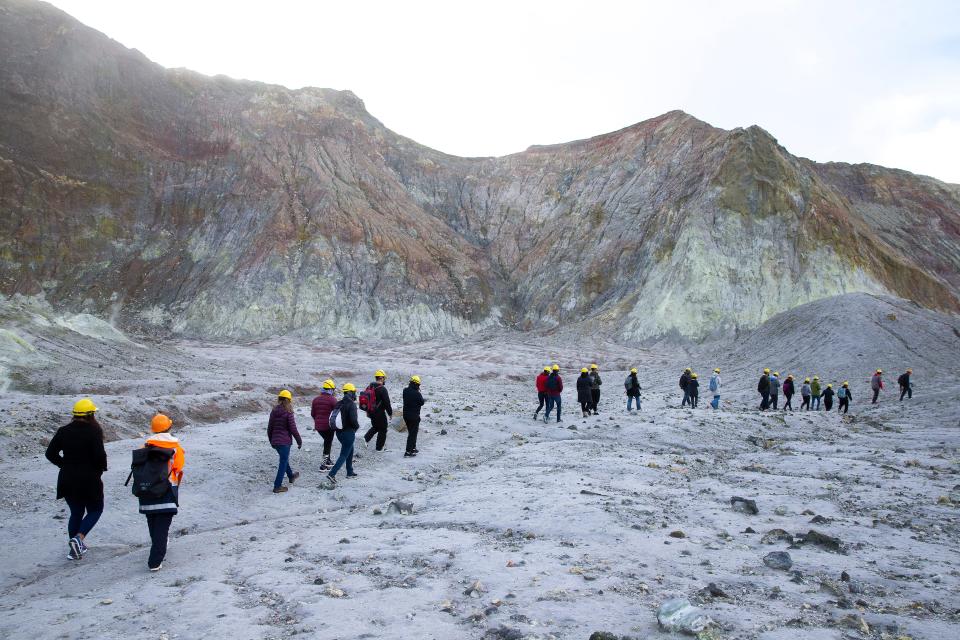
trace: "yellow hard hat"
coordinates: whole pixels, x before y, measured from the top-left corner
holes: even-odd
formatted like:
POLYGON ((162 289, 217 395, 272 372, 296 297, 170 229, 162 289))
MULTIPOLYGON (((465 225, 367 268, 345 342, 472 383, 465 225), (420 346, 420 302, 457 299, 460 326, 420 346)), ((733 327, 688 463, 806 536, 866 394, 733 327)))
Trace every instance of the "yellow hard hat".
POLYGON ((161 413, 159 413, 153 417, 151 423, 151 430, 155 433, 161 433, 167 431, 172 425, 172 420, 167 416, 161 413))
POLYGON ((415 375, 411 376, 410 381, 418 385, 422 384, 421 383, 421 379, 418 375, 415 375))
POLYGON ((809 383, 810 382, 810 378, 805 378, 804 381, 805 383, 809 383))
POLYGON ((832 383, 831 383, 827 385, 827 388, 831 388, 833 387, 832 383))
POLYGON ((637 368, 633 368, 629 371, 634 374, 638 372, 637 368))
POLYGON ((882 369, 877 368, 876 373, 881 374, 882 374, 882 369))
POLYGON ((89 415, 97 411, 97 408, 89 398, 83 398, 74 404, 72 412, 74 416, 81 417, 89 415))
POLYGON ((844 381, 842 386, 846 386, 845 387, 849 385, 848 381, 844 381))
POLYGON ((334 381, 332 379, 328 379, 323 382, 323 389, 335 389, 336 386, 334 381))
POLYGON ((585 368, 581 368, 581 373, 588 373, 588 369, 584 367, 585 368))
POLYGON ((779 377, 779 372, 774 372, 773 375, 779 377))
POLYGON ((691 368, 688 367, 683 371, 687 372, 691 372, 691 368))
POLYGON ((345 383, 342 388, 343 393, 344 392, 356 392, 356 388, 354 384, 350 383, 345 383))
POLYGON ((375 372, 374 377, 377 378, 386 378, 387 376, 386 372, 384 370, 380 369, 375 372))
POLYGON ((292 400, 293 396, 289 390, 284 389, 279 392, 278 397, 280 398, 284 398, 290 400, 292 400))
POLYGON ((768 374, 770 373, 770 369, 768 368, 764 368, 763 372, 766 374, 768 374))
POLYGON ((908 373, 912 373, 912 368, 909 368, 905 371, 908 373))
POLYGON ((551 370, 551 368, 548 364, 546 367, 545 365, 543 369, 544 371, 545 372, 550 372, 551 370))
POLYGON ((692 373, 691 376, 691 378, 695 379, 698 378, 698 374, 696 373, 692 373))
POLYGON ((720 368, 715 368, 714 371, 716 373, 720 373, 720 368))
POLYGON ((560 369, 559 365, 554 364, 552 367, 552 371, 559 371, 560 369))
POLYGON ((597 368, 598 370, 598 365, 594 363, 595 364, 591 364, 590 369, 596 370, 597 368))
POLYGON ((820 379, 818 375, 817 377, 816 374, 813 378, 813 380, 818 380, 820 379))

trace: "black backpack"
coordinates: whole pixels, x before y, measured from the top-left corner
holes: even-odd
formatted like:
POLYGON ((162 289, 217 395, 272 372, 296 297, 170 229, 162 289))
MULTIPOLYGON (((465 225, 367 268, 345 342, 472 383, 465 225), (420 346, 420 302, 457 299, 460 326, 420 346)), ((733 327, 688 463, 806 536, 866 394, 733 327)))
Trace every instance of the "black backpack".
POLYGON ((175 450, 147 445, 143 448, 134 450, 132 454, 131 471, 126 482, 125 487, 133 479, 132 492, 134 496, 145 499, 162 498, 171 489, 169 463, 175 454, 175 450))

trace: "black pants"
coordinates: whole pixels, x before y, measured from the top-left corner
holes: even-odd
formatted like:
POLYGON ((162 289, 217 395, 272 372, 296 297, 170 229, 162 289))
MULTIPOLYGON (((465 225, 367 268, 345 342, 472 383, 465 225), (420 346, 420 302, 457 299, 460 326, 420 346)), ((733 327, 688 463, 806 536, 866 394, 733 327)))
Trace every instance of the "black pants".
POLYGON ((545 392, 538 392, 538 396, 539 404, 535 412, 535 416, 543 409, 546 403, 546 399, 547 395, 545 392))
POLYGON ((68 521, 68 534, 71 539, 79 534, 87 536, 96 524, 104 511, 104 501, 102 497, 97 498, 65 496, 65 500, 70 510, 70 515, 68 521))
POLYGON ((901 389, 900 400, 902 401, 905 395, 910 399, 912 399, 912 388, 911 384, 906 386, 901 386, 900 389, 901 389))
POLYGON ((587 413, 591 411, 592 403, 592 399, 589 401, 581 401, 580 404, 581 404, 582 412, 587 413))
POLYGON ((169 530, 175 513, 146 514, 147 523, 151 540, 151 547, 148 562, 148 567, 152 569, 160 566, 166 554, 169 530))
POLYGON ((384 447, 386 440, 388 425, 387 415, 384 413, 375 414, 371 419, 371 427, 366 433, 364 438, 367 443, 376 435, 376 450, 381 451, 384 447))
POLYGON ((332 444, 335 434, 335 430, 327 430, 325 431, 320 431, 319 433, 323 439, 323 454, 325 457, 329 457, 331 452, 332 444))
POLYGON ((412 453, 417 447, 417 439, 421 417, 418 416, 412 417, 403 416, 407 427, 406 453, 412 453))
POLYGON ((598 413, 598 405, 601 394, 600 389, 591 389, 592 402, 590 408, 594 413, 598 413))
POLYGON ((840 398, 838 402, 838 412, 847 413, 849 408, 849 398, 840 398))
POLYGON ((694 395, 690 395, 690 405, 692 408, 696 408, 698 404, 699 399, 699 395, 697 394, 692 394, 694 395))
POLYGON ((805 395, 803 396, 802 397, 802 403, 800 409, 804 410, 805 407, 808 411, 810 408, 810 404, 811 396, 805 395))
POLYGON ((784 394, 785 399, 784 410, 793 410, 792 403, 792 395, 794 394, 784 394))
POLYGON ((769 398, 769 402, 768 406, 772 407, 776 411, 779 407, 779 394, 770 394, 769 398))
POLYGON ((832 407, 833 403, 832 398, 828 397, 824 397, 823 399, 825 411, 830 412, 828 411, 832 411, 832 407))
POLYGON ((769 400, 770 398, 769 393, 761 393, 762 401, 761 400, 760 410, 764 410, 768 409, 769 405, 769 400))
POLYGON ((879 388, 873 390, 873 396, 872 403, 875 404, 877 403, 878 397, 880 390, 879 388))

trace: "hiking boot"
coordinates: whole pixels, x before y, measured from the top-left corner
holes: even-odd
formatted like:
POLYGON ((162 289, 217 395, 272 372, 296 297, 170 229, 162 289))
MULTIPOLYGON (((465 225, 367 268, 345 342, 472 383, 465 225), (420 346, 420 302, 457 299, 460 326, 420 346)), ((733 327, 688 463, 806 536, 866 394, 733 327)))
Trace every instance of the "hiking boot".
POLYGON ((292 484, 300 477, 300 472, 294 472, 289 481, 291 485, 292 484))
POLYGON ((599 415, 598 412, 599 411, 594 410, 593 413, 594 417, 595 416, 599 415))
POLYGON ((415 448, 411 450, 412 453, 417 454, 419 453, 419 450, 416 448, 415 448))
POLYGON ((163 565, 162 563, 155 567, 148 567, 150 572, 157 572, 161 570, 163 565))
POLYGON ((326 456, 323 461, 322 463, 322 467, 331 468, 334 464, 330 457, 326 456))
POLYGON ((288 487, 284 486, 279 486, 281 487, 276 487, 273 489, 273 493, 277 494, 286 492, 288 491, 288 487))
POLYGON ((410 451, 404 453, 404 457, 414 457, 417 455, 416 452, 410 451))
POLYGON ((348 472, 346 475, 346 477, 350 478, 354 478, 358 477, 359 474, 358 474, 354 472, 348 472))
POLYGON ((78 537, 74 537, 70 539, 68 544, 69 548, 68 555, 67 554, 68 559, 77 560, 81 559, 82 555, 82 543, 78 537))

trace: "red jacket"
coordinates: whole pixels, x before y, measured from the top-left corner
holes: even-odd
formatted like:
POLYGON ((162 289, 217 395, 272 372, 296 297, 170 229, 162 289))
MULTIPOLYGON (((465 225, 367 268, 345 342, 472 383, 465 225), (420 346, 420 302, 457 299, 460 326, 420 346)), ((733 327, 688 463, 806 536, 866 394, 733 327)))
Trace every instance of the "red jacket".
POLYGON ((548 376, 545 372, 541 372, 536 379, 536 388, 539 394, 540 393, 546 392, 546 381, 548 376))
POLYGON ((329 423, 329 417, 333 409, 337 403, 337 400, 333 393, 322 393, 312 400, 311 413, 315 424, 315 428, 318 432, 330 430, 329 423))

